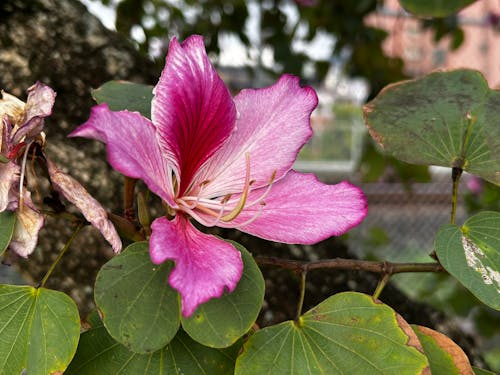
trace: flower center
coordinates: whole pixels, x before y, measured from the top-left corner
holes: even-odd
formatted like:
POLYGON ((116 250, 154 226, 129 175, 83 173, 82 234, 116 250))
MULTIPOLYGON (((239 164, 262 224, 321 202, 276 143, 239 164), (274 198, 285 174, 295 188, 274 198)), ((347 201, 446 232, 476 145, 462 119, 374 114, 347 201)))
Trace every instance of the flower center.
POLYGON ((273 172, 266 191, 257 199, 252 202, 248 202, 249 193, 255 180, 250 180, 250 155, 247 151, 245 154, 245 178, 243 188, 241 194, 237 200, 231 199, 233 194, 228 194, 220 198, 201 198, 203 188, 208 185, 211 181, 203 181, 200 186, 197 196, 186 196, 176 199, 176 203, 179 205, 179 209, 187 213, 198 221, 206 226, 214 226, 221 222, 227 223, 237 218, 245 208, 259 204, 260 206, 253 218, 245 222, 237 225, 240 227, 248 224, 256 219, 261 214, 265 204, 263 200, 269 192, 277 171, 273 172), (207 220, 206 215, 199 215, 200 212, 211 216, 215 220, 207 220))

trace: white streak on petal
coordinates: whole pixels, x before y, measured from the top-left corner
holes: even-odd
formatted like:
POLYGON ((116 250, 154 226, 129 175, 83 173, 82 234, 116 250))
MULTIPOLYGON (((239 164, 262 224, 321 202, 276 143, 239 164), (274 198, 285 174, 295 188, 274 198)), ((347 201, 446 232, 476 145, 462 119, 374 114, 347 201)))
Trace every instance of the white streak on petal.
POLYGON ((14 197, 12 193, 16 191, 16 187, 19 182, 20 167, 14 163, 10 162, 6 164, 0 163, 0 212, 7 210, 5 209, 13 210, 17 208, 16 202, 18 197, 14 197))

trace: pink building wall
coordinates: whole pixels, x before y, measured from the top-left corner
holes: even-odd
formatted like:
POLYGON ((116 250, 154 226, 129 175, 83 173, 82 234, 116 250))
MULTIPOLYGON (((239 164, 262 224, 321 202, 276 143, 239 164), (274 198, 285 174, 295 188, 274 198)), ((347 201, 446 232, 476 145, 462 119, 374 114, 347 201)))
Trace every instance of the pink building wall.
POLYGON ((452 51, 450 47, 450 39, 446 38, 435 44, 432 39, 432 32, 422 29, 418 21, 403 11, 397 0, 384 0, 384 6, 377 13, 367 18, 366 23, 388 30, 389 35, 383 47, 388 55, 401 57, 405 61, 406 72, 413 76, 419 76, 437 69, 471 68, 481 71, 488 81, 491 87, 500 88, 500 24, 494 25, 491 21, 491 17, 500 16, 500 0, 480 0, 463 10, 459 14, 459 21, 464 32, 464 40, 459 49, 452 51))

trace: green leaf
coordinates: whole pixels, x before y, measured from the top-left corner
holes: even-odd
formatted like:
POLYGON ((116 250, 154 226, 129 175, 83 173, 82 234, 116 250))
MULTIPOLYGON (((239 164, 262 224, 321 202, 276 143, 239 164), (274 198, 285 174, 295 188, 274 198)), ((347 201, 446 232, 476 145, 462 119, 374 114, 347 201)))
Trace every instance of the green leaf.
POLYGON ((438 232, 435 243, 435 249, 440 262, 446 270, 468 289, 480 300, 487 305, 500 311, 500 213, 486 211, 473 216, 466 221, 462 227, 455 225, 445 225, 438 232))
POLYGON ((107 103, 110 109, 114 111, 128 110, 131 111, 137 111, 147 118, 151 118, 151 103, 153 96, 152 92, 153 88, 152 86, 124 81, 109 81, 97 89, 91 91, 92 96, 98 104, 107 103))
POLYGON ((401 6, 411 13, 420 17, 445 17, 454 14, 467 6, 475 2, 475 0, 400 0, 401 6))
POLYGON ((324 301, 301 317, 298 323, 289 321, 260 330, 250 337, 236 363, 236 375, 265 374, 394 374, 398 375, 427 373, 428 361, 421 351, 421 347, 415 334, 409 325, 389 307, 361 293, 345 292, 333 296, 324 301))
POLYGON ((168 275, 173 266, 169 261, 157 266, 151 262, 149 254, 148 243, 140 242, 131 245, 104 265, 97 275, 94 294, 96 303, 103 315, 104 325, 113 338, 131 350, 138 353, 148 353, 156 351, 165 346, 175 335, 179 327, 180 321, 179 300, 177 292, 168 285, 168 275))
POLYGON ((16 217, 14 213, 10 211, 4 211, 0 213, 0 257, 4 253, 8 246, 12 238, 16 221, 16 217))
POLYGON ((365 119, 371 135, 381 146, 385 152, 408 163, 452 167, 457 167, 479 176, 498 185, 500 184, 500 128, 498 121, 500 114, 500 91, 490 90, 484 78, 479 72, 470 70, 457 70, 448 72, 434 72, 420 79, 389 85, 372 101, 364 107, 365 119))
POLYGON ((461 348, 448 337, 427 327, 411 325, 417 335, 420 342, 429 361, 430 368, 432 375, 451 375, 472 374, 472 369, 467 357, 461 348))
POLYGON ((82 334, 77 352, 65 375, 112 375, 163 374, 167 375, 174 374, 196 375, 201 374, 225 375, 233 373, 234 363, 240 346, 224 349, 214 349, 205 347, 191 339, 187 334, 180 329, 175 337, 167 346, 156 352, 148 354, 138 354, 128 350, 113 339, 102 325, 98 324, 82 334))
POLYGON ((496 374, 490 371, 475 367, 473 367, 474 374, 477 375, 494 375, 496 374))
POLYGON ((200 306, 190 318, 182 318, 182 324, 185 331, 195 340, 207 346, 214 347, 226 347, 232 345, 235 341, 249 330, 256 320, 262 306, 265 288, 264 280, 259 268, 248 251, 240 244, 230 241, 241 253, 244 265, 243 275, 235 290, 229 294, 225 293, 221 298, 213 299, 200 306))
POLYGON ((0 375, 20 374, 24 368, 29 375, 45 375, 66 369, 76 350, 79 338, 80 322, 78 311, 75 302, 64 293, 43 288, 37 289, 27 286, 0 285, 0 330, 1 334, 0 347, 0 375))

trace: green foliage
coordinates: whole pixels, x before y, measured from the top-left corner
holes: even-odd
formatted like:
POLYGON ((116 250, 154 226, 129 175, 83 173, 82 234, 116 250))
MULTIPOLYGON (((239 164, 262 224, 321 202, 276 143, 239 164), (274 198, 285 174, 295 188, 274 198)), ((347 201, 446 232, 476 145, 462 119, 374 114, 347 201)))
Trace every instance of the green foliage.
POLYGON ((103 315, 104 325, 113 338, 132 351, 139 353, 148 353, 156 351, 167 345, 177 332, 180 322, 178 293, 167 284, 169 272, 173 268, 171 262, 166 262, 160 265, 154 265, 150 260, 148 243, 140 242, 131 245, 121 253, 113 258, 101 268, 96 280, 95 289, 95 301, 103 315))
MULTIPOLYGON (((345 60, 346 72, 351 75, 366 77, 370 82, 373 94, 389 83, 404 78, 402 59, 386 57, 381 46, 387 35, 386 31, 366 26, 364 18, 376 9, 377 0, 369 0, 347 2, 342 0, 318 1, 311 7, 297 6, 292 2, 287 3, 289 7, 295 7, 298 15, 297 20, 288 16, 286 7, 281 6, 282 2, 273 0, 252 2, 241 0, 218 0, 171 2, 159 0, 120 0, 117 9, 116 26, 118 31, 130 38, 132 28, 139 28, 145 35, 144 41, 137 42, 140 51, 147 53, 153 50, 153 44, 167 40, 175 34, 182 40, 192 34, 199 34, 204 36, 208 53, 218 54, 220 50, 219 40, 225 35, 235 36, 246 48, 261 51, 269 46, 273 51, 273 57, 276 63, 268 73, 273 74, 289 73, 302 76, 304 65, 312 66, 315 73, 314 79, 319 81, 324 78, 330 65, 330 57, 323 60, 312 58, 292 47, 295 41, 312 42, 320 33, 332 36, 336 41, 332 55, 345 60), (258 43, 250 37, 244 25, 249 21, 249 6, 250 2, 256 12, 260 13, 258 30, 258 43)), ((263 69, 261 58, 255 58, 258 66, 250 70, 254 73, 263 69)), ((163 51, 158 62, 159 67, 163 66, 163 51)))
POLYGON ((209 347, 226 347, 235 343, 243 334, 247 333, 257 318, 263 303, 265 286, 263 277, 251 254, 241 244, 230 241, 241 253, 244 265, 244 272, 235 290, 229 294, 225 293, 221 298, 213 299, 200 306, 191 317, 182 319, 182 326, 189 335, 198 342, 209 347))
POLYGON ((473 367, 473 371, 475 375, 496 375, 493 372, 486 370, 475 367, 473 367))
MULTIPOLYGON (((148 243, 142 242, 132 244, 120 254, 113 258, 101 268, 96 280, 95 289, 95 297, 96 303, 103 315, 104 325, 114 339, 131 351, 138 353, 152 353, 162 348, 170 342, 178 330, 181 319, 178 293, 168 285, 168 276, 173 267, 169 261, 155 266, 150 260, 148 243)), ((232 243, 242 254, 244 269, 242 278, 234 291, 219 298, 211 300, 200 306, 190 318, 182 318, 182 324, 186 332, 199 343, 212 347, 227 347, 233 344, 252 327, 262 306, 264 294, 264 281, 260 271, 250 254, 240 244, 232 243)))
POLYGON ((394 312, 391 308, 360 293, 347 292, 333 295, 303 315, 297 322, 289 321, 260 330, 250 337, 236 363, 236 375, 273 373, 294 374, 358 373, 411 374, 419 374, 428 366, 427 359, 419 350, 421 348, 414 333, 405 321, 394 312))
POLYGON ((109 81, 97 89, 92 90, 92 96, 98 104, 107 103, 110 109, 114 111, 126 110, 131 111, 139 111, 144 117, 151 118, 151 101, 153 97, 152 86, 123 81, 109 81))
POLYGON ((421 17, 444 17, 455 13, 475 2, 477 0, 399 0, 402 6, 409 12, 421 17))
POLYGON ((435 247, 438 258, 445 269, 455 277, 481 301, 496 310, 500 310, 500 281, 499 277, 500 271, 500 212, 482 212, 468 219, 462 227, 455 225, 445 225, 439 231, 436 238, 435 247))
POLYGON ((0 375, 20 374, 24 368, 31 375, 44 375, 65 370, 72 358, 77 348, 80 329, 80 322, 77 307, 73 300, 63 293, 42 288, 38 289, 27 286, 0 285, 0 330, 2 339, 0 341, 0 375))
POLYGON ((414 182, 430 182, 431 178, 428 165, 414 165, 403 162, 389 155, 381 153, 379 148, 370 138, 365 142, 364 151, 360 163, 359 168, 364 182, 375 182, 383 178, 390 180, 396 180, 408 184, 414 182))
POLYGON ((420 326, 412 325, 413 328, 420 342, 429 361, 430 368, 432 375, 453 375, 470 374, 472 370, 468 358, 459 346, 446 336, 429 328, 420 326))
POLYGON ((224 375, 232 373, 236 356, 239 348, 239 344, 227 349, 214 349, 203 346, 189 338, 182 330, 178 331, 175 337, 168 345, 153 353, 147 354, 139 354, 130 351, 125 347, 114 340, 100 322, 96 314, 92 318, 92 327, 81 335, 76 354, 65 374, 70 375, 110 375, 121 374, 125 375, 148 374, 168 374, 203 375, 207 374, 224 375))
POLYGON ((395 84, 386 88, 371 102, 365 106, 364 110, 366 122, 372 137, 380 144, 384 151, 399 159, 409 163, 460 168, 496 184, 500 184, 500 176, 497 172, 500 168, 500 129, 496 121, 500 115, 500 92, 489 89, 487 83, 479 72, 470 70, 456 70, 456 71, 432 73, 420 79, 395 84))
POLYGON ((362 135, 360 130, 364 131, 362 124, 362 112, 358 105, 350 103, 335 103, 332 108, 332 116, 327 123, 323 123, 317 127, 313 127, 313 135, 306 145, 301 150, 299 156, 299 160, 324 160, 328 161, 351 160, 354 147, 361 147, 361 140, 362 135))
POLYGON ((8 246, 11 240, 14 230, 16 219, 16 217, 14 213, 10 211, 4 211, 0 213, 0 257, 4 253, 8 246))
POLYGON ((469 191, 464 194, 464 202, 468 213, 472 214, 480 212, 481 210, 496 211, 500 211, 500 186, 495 185, 486 181, 476 181, 479 185, 479 191, 469 191))

